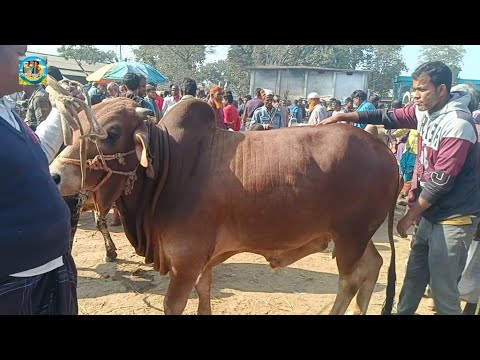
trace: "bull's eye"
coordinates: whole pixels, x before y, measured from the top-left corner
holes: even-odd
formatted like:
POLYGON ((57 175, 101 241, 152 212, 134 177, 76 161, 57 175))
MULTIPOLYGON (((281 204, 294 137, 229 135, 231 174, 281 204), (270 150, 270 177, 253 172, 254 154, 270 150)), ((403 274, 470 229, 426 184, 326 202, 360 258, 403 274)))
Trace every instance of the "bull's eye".
POLYGON ((107 133, 108 135, 106 139, 104 139, 104 142, 112 144, 116 142, 119 139, 121 135, 121 129, 118 127, 115 126, 109 129, 108 129, 107 133))

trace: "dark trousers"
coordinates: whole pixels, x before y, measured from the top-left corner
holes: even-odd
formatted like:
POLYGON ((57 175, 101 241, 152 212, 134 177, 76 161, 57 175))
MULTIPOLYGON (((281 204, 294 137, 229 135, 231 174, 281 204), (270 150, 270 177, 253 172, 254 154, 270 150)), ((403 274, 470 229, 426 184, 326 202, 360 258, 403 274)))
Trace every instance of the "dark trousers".
POLYGON ((8 277, 4 279, 0 279, 0 315, 78 315, 77 284, 77 270, 73 259, 70 253, 63 255, 63 260, 64 264, 60 267, 47 273, 30 277, 8 277))

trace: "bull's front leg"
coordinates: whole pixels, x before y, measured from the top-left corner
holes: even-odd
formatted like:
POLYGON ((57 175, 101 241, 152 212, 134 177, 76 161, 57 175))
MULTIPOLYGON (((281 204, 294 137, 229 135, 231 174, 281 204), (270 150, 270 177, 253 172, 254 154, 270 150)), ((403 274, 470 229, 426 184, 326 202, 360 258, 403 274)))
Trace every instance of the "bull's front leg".
POLYGON ((106 250, 106 254, 105 261, 109 262, 113 261, 117 258, 116 247, 111 238, 108 228, 106 220, 106 216, 100 214, 94 211, 95 222, 97 228, 101 233, 104 239, 105 246, 106 250))

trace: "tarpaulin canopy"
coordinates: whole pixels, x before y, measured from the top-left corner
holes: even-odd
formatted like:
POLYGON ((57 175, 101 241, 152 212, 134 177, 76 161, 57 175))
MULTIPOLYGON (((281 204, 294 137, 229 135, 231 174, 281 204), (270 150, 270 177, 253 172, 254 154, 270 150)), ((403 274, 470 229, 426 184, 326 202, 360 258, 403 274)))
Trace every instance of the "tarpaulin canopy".
POLYGON ((147 82, 151 82, 162 85, 167 85, 168 79, 156 69, 149 65, 141 62, 131 61, 123 61, 105 65, 87 77, 86 80, 90 82, 101 82, 122 81, 124 76, 128 73, 132 73, 143 74, 147 78, 147 82))

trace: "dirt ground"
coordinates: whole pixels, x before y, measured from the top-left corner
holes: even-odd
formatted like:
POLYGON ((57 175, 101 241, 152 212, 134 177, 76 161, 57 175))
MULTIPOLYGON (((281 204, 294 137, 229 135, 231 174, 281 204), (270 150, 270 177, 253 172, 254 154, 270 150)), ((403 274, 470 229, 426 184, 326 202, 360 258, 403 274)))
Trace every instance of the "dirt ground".
MULTIPOLYGON (((254 254, 246 253, 236 255, 214 269, 212 296, 212 314, 328 314, 333 304, 337 288, 338 275, 335 260, 331 260, 331 247, 324 252, 311 255, 283 269, 273 271, 263 257, 254 254)), ((163 314, 163 299, 167 289, 169 280, 168 276, 161 276, 149 265, 145 265, 142 258, 137 256, 125 236, 122 227, 111 227, 110 231, 117 248, 118 257, 116 261, 108 263, 104 261, 105 251, 103 239, 94 226, 92 213, 85 213, 81 217, 73 248, 73 254, 78 270, 78 283, 79 313, 84 315, 99 314, 163 314)), ((387 223, 385 222, 375 235, 373 239, 384 261, 369 307, 368 314, 380 314, 385 295, 388 265, 390 260, 390 248, 387 235, 387 223)), ((409 251, 409 240, 395 237, 397 273, 396 304, 402 283, 409 251)), ((196 294, 193 290, 183 314, 196 314, 198 299, 196 294)), ((433 314, 429 306, 431 300, 423 298, 417 314, 433 314)), ((405 209, 398 206, 395 225, 405 209)))

